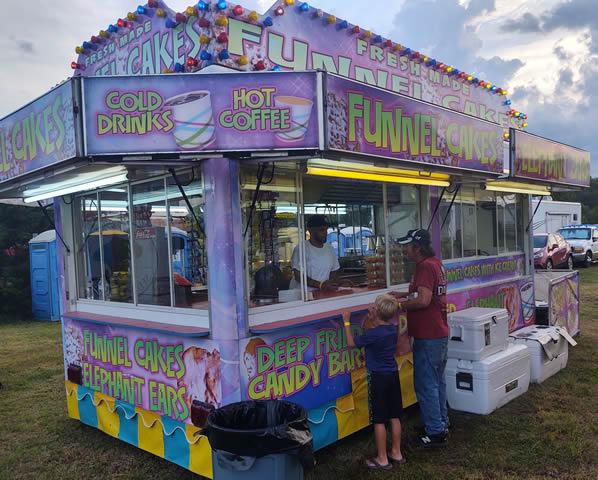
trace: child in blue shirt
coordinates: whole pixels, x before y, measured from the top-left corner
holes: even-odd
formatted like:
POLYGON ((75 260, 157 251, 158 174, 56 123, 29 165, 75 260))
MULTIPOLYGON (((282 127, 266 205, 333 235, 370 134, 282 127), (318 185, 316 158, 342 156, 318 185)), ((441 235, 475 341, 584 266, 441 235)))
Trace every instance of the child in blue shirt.
POLYGON ((398 336, 398 327, 389 322, 395 317, 399 307, 399 303, 393 296, 386 294, 377 297, 374 304, 370 309, 364 324, 364 334, 354 338, 350 325, 350 311, 343 311, 343 317, 348 347, 365 348, 365 359, 368 375, 370 410, 370 419, 374 425, 375 441, 377 449, 377 455, 366 460, 366 466, 373 470, 388 470, 392 468, 392 463, 402 464, 406 462, 401 452, 401 430, 402 402, 401 389, 397 364, 395 358, 398 336), (392 444, 391 450, 387 452, 387 436, 386 425, 387 421, 391 424, 392 444))

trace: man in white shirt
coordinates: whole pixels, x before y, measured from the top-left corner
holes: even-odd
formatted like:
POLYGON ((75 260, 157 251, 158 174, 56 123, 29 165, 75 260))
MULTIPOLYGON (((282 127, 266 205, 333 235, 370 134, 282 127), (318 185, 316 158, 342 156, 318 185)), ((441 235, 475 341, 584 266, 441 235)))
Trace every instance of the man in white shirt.
MULTIPOLYGON (((337 289, 335 278, 340 266, 337 255, 332 246, 326 243, 329 223, 324 215, 312 215, 307 222, 306 227, 310 235, 310 239, 305 241, 305 257, 307 284, 309 290, 322 290, 333 291, 337 289)), ((293 251, 292 258, 292 265, 294 276, 290 284, 290 289, 300 288, 301 275, 300 250, 300 246, 296 246, 293 251)))

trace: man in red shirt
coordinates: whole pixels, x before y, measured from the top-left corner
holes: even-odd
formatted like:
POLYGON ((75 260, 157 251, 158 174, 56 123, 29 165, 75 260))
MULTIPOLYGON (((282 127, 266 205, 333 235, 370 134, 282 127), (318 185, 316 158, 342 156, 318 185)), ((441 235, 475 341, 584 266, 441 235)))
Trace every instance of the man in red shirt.
POLYGON ((407 311, 409 334, 413 339, 414 381, 415 390, 426 432, 418 438, 418 443, 425 448, 447 446, 448 415, 444 374, 447 358, 448 330, 446 302, 447 283, 445 270, 440 260, 436 257, 431 245, 430 234, 426 229, 410 230, 405 237, 399 239, 399 244, 403 245, 408 258, 417 264, 409 288, 409 296, 400 300, 400 309, 407 311))

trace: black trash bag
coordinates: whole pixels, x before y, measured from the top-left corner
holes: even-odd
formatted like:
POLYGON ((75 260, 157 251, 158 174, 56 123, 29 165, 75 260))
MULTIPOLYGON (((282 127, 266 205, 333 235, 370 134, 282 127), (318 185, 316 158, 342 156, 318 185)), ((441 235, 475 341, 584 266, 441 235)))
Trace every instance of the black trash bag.
POLYGON ((258 458, 273 454, 284 454, 297 455, 305 471, 314 467, 313 438, 309 428, 306 411, 302 406, 289 402, 277 400, 249 401, 234 403, 218 409, 210 413, 207 420, 207 425, 202 432, 208 438, 212 449, 225 452, 242 457, 251 457, 258 458))

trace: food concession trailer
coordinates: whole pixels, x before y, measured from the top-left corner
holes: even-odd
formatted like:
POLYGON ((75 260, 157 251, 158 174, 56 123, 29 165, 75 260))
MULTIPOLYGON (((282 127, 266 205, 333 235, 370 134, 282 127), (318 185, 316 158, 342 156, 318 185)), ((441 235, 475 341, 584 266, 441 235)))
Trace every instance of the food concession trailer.
MULTIPOLYGON (((368 307, 380 293, 405 287, 413 270, 396 241, 411 228, 430 228, 436 253, 443 259, 449 282, 449 307, 452 311, 474 306, 507 308, 511 332, 534 322, 534 280, 530 241, 530 195, 546 195, 557 188, 580 188, 589 186, 589 153, 523 132, 526 116, 512 109, 505 90, 300 2, 285 0, 261 16, 236 4, 201 2, 179 14, 160 1, 150 1, 78 47, 73 78, 0 121, 0 196, 41 203, 53 202, 59 250, 66 397, 69 416, 199 474, 212 476, 210 445, 200 433, 206 410, 242 400, 275 398, 297 402, 307 409, 316 449, 326 446, 368 425, 367 384, 362 351, 347 348, 339 311, 350 308, 355 330, 359 330, 368 307), (348 285, 333 292, 309 289, 303 272, 299 288, 291 288, 291 258, 296 248, 304 267, 305 224, 311 214, 325 214, 338 225, 360 233, 340 258, 340 277, 348 285), (180 236, 186 237, 189 268, 180 269, 180 236)), ((412 361, 404 314, 397 315, 401 337, 397 354, 405 406, 415 403, 412 361)))

